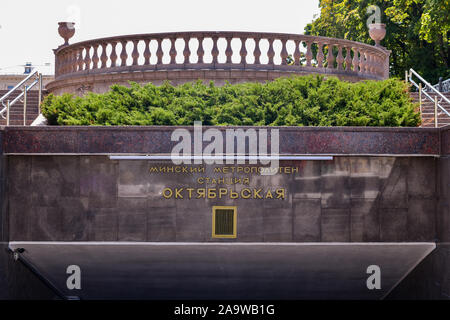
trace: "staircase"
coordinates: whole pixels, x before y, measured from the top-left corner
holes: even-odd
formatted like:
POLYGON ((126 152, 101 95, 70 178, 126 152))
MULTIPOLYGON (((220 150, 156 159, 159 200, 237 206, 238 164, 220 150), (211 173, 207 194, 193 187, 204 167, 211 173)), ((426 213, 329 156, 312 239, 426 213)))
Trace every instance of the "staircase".
MULTIPOLYGON (((422 123, 421 127, 428 128, 435 127, 435 109, 434 102, 423 96, 422 97, 422 123)), ((438 107, 438 127, 442 127, 450 125, 450 117, 446 114, 438 107)), ((444 100, 441 101, 440 97, 438 95, 438 103, 443 107, 450 113, 450 104, 444 100)), ((410 94, 415 103, 419 103, 419 92, 412 92, 410 94)), ((450 100, 450 92, 445 93, 441 93, 450 100)), ((437 94, 432 93, 428 93, 433 100, 437 94)))
POLYGON ((421 127, 427 128, 434 127, 442 127, 450 125, 450 92, 440 92, 436 87, 438 86, 433 86, 424 79, 415 71, 411 68, 410 70, 405 72, 405 81, 409 83, 419 91, 410 94, 415 103, 421 103, 421 112, 422 122, 421 127))
MULTIPOLYGON (((30 125, 39 115, 39 108, 38 104, 39 98, 39 90, 31 90, 27 94, 26 126, 30 125)), ((11 107, 10 112, 10 126, 23 126, 24 124, 23 115, 24 109, 22 101, 19 101, 11 107)), ((14 92, 9 98, 12 102, 21 92, 14 92)), ((0 126, 6 126, 7 120, 0 116, 0 126)), ((9 91, 6 90, 0 90, 0 97, 4 95, 9 91)))
POLYGON ((39 103, 41 100, 43 91, 42 80, 42 74, 37 71, 39 70, 32 70, 25 79, 24 79, 9 91, 4 91, 0 90, 0 125, 25 126, 32 124, 35 119, 39 116, 39 103), (26 114, 26 119, 24 119, 24 114, 26 114), (34 86, 38 89, 33 90, 34 86))

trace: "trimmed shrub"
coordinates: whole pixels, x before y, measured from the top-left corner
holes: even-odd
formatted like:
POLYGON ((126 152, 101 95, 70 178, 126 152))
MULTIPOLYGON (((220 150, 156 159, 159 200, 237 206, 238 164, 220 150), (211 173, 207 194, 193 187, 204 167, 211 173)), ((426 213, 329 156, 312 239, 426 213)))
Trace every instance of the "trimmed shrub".
POLYGON ((50 125, 100 125, 104 126, 133 125, 176 125, 191 126, 196 121, 202 121, 204 125, 237 126, 371 126, 414 127, 420 125, 420 115, 409 96, 407 84, 397 79, 351 83, 332 78, 325 79, 321 76, 299 76, 295 77, 282 78, 264 84, 258 83, 246 83, 233 85, 215 86, 212 82, 206 85, 200 81, 184 84, 176 87, 166 83, 159 87, 152 84, 140 85, 131 82, 129 87, 113 85, 108 93, 100 94, 89 93, 82 98, 67 94, 58 97, 51 94, 44 100, 42 110, 50 125))

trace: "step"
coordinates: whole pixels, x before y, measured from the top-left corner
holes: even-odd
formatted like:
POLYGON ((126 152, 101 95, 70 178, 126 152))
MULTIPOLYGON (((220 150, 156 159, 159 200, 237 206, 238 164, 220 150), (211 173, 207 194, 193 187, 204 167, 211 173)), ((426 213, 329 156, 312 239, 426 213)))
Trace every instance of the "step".
MULTIPOLYGON (((10 121, 10 126, 23 126, 23 120, 22 122, 20 121, 12 121, 11 123, 10 121)), ((6 121, 0 121, 0 126, 6 126, 6 121)), ((32 121, 27 121, 27 126, 30 126, 34 121, 34 120, 32 121)))
MULTIPOLYGON (((10 117, 10 122, 13 121, 21 121, 23 124, 23 117, 10 117)), ((27 116, 27 120, 35 121, 34 120, 38 117, 36 116, 27 116)))
MULTIPOLYGON (((421 127, 428 128, 435 128, 435 103, 423 94, 422 99, 421 107, 422 115, 421 113, 422 121, 421 127)), ((450 117, 439 107, 437 111, 438 127, 450 125, 450 117)), ((435 93, 429 92, 428 95, 433 99, 437 95, 440 106, 450 113, 450 104, 448 103, 435 93)), ((419 103, 419 92, 413 92, 409 94, 414 103, 419 103)), ((442 93, 446 98, 450 99, 450 93, 442 93)))

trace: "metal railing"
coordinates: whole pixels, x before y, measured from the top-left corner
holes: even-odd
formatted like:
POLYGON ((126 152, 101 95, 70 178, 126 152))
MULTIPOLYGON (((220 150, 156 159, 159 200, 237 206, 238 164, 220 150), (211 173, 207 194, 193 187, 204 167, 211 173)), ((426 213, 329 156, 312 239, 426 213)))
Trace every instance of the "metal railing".
POLYGON ((450 79, 448 79, 444 81, 443 82, 441 77, 438 84, 434 85, 434 88, 441 92, 450 92, 450 79))
POLYGON ((436 129, 439 125, 438 118, 439 115, 445 114, 450 118, 450 113, 442 105, 443 101, 450 105, 450 100, 446 97, 440 92, 432 85, 420 76, 416 71, 411 68, 408 73, 406 70, 406 81, 414 85, 419 91, 420 112, 423 114, 422 109, 422 97, 425 96, 429 100, 434 103, 435 108, 434 109, 434 113, 435 125, 436 129), (419 80, 418 83, 413 80, 413 75, 419 80), (430 96, 430 92, 435 94, 434 98, 430 96), (439 96, 439 101, 437 100, 439 96), (440 109, 440 112, 437 111, 440 109))
POLYGON ((37 85, 39 90, 38 101, 39 115, 40 113, 40 107, 42 100, 42 74, 37 71, 39 70, 33 70, 28 76, 13 88, 0 98, 0 102, 3 107, 0 111, 0 115, 4 120, 5 118, 8 126, 10 125, 10 108, 18 102, 23 102, 23 125, 26 126, 27 100, 27 96, 28 92, 37 85), (12 100, 8 99, 10 97, 18 90, 23 90, 20 94, 12 100), (31 84, 27 85, 28 81, 33 81, 31 84))

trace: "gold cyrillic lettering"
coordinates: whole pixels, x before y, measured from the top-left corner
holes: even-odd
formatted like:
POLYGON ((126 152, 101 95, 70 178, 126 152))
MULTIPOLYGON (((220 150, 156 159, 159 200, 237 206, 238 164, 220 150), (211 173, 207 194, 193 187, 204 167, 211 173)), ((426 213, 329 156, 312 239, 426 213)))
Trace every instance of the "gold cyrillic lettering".
POLYGON ((277 199, 285 199, 286 197, 285 193, 285 189, 279 189, 276 191, 277 197, 277 199))
POLYGON ((173 194, 173 191, 169 188, 167 188, 163 190, 163 194, 164 198, 168 199, 172 198, 173 194), (169 192, 168 194, 166 193, 169 192))
POLYGON ((243 189, 241 193, 241 197, 244 199, 250 199, 252 195, 252 193, 250 189, 243 189))

